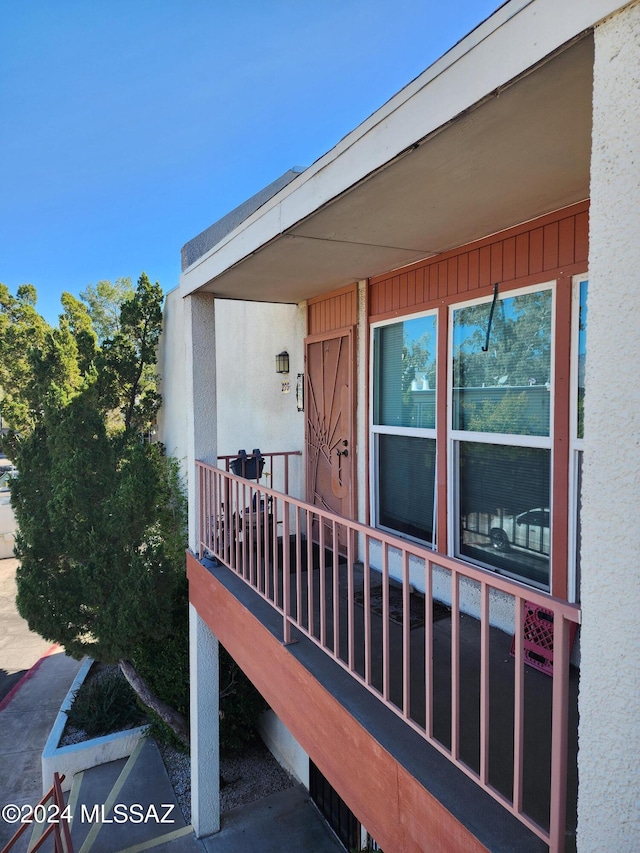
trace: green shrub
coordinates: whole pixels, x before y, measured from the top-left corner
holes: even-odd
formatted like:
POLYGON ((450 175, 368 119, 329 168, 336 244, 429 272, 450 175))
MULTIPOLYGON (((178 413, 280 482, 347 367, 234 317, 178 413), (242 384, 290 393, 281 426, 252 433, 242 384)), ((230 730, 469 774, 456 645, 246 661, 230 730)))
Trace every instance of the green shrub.
POLYGON ((68 722, 73 726, 84 731, 91 736, 100 736, 145 722, 146 718, 138 706, 135 693, 118 670, 104 672, 83 683, 75 693, 71 707, 67 712, 68 722))
POLYGON ((268 706, 264 699, 227 651, 220 644, 219 648, 220 656, 220 747, 222 752, 237 752, 257 737, 256 726, 258 717, 268 706))
POLYGON ((151 690, 161 699, 188 718, 189 708, 188 589, 186 576, 177 584, 171 614, 171 621, 161 639, 151 638, 140 640, 132 657, 134 666, 151 690))

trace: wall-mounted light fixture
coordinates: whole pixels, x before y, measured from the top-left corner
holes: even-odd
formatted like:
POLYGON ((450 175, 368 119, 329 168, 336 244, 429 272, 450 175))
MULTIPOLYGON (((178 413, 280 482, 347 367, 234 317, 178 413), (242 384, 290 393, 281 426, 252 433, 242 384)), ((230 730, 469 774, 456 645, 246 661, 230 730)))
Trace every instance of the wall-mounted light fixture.
POLYGON ((288 352, 284 351, 276 355, 276 372, 280 374, 289 374, 289 357, 288 352))

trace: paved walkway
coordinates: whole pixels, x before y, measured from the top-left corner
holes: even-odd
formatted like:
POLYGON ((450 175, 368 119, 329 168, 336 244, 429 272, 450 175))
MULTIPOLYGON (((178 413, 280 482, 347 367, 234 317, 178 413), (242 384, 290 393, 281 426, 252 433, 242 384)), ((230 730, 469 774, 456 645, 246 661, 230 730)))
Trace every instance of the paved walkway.
POLYGON ((344 853, 345 848, 340 844, 311 802, 307 791, 300 784, 222 815, 222 828, 219 833, 202 840, 207 853, 285 853, 344 853))
MULTIPOLYGON (((0 806, 11 804, 22 806, 28 804, 35 805, 42 796, 41 754, 62 702, 79 667, 79 663, 59 651, 41 660, 3 700, 4 706, 0 712, 0 806)), ((16 827, 0 819, 0 846, 12 837, 16 827)))
MULTIPOLYGON (((16 589, 15 578, 18 561, 11 558, 0 560, 0 807, 10 803, 20 806, 37 803, 42 795, 41 753, 60 706, 79 667, 79 663, 69 658, 57 647, 30 631, 26 622, 17 613, 15 602, 16 589)), ((0 845, 6 844, 16 829, 0 818, 0 845)))
POLYGON ((18 613, 15 602, 17 589, 15 577, 19 562, 14 558, 0 559, 0 703, 4 697, 43 655, 55 649, 52 644, 29 630, 28 624, 18 613))

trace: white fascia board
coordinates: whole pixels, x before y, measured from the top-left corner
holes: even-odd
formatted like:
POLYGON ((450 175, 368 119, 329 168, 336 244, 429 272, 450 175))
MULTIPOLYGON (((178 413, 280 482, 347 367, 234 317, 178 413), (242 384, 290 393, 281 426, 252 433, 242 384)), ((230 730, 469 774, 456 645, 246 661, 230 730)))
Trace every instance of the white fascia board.
POLYGON ((179 279, 182 295, 192 293, 309 216, 388 162, 539 62, 578 35, 627 5, 619 0, 510 0, 499 9, 311 166, 243 222, 220 242, 183 272, 179 279))

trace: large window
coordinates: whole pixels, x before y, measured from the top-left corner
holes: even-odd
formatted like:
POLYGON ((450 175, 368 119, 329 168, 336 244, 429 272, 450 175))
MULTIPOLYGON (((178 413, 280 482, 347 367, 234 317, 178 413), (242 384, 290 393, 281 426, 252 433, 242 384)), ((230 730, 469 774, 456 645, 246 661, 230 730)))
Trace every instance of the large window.
POLYGON ((372 514, 375 525, 433 545, 435 517, 435 486, 436 368, 437 326, 435 314, 431 313, 398 322, 392 322, 376 326, 373 330, 372 420, 372 514))
MULTIPOLYGON (((572 345, 568 345, 568 322, 556 323, 556 288, 567 288, 568 282, 538 284, 449 306, 447 362, 436 365, 438 346, 437 311, 372 324, 370 449, 371 516, 374 526, 435 547, 437 495, 447 510, 448 554, 545 590, 552 590, 552 564, 557 569, 553 587, 555 593, 577 598, 580 568, 580 487, 585 429, 584 420, 588 277, 582 274, 573 279, 572 345), (436 417, 436 383, 447 384, 447 413, 436 417), (556 371, 567 391, 571 375, 570 423, 565 396, 556 401, 554 385, 556 371), (436 459, 443 475, 445 446, 447 480, 438 482, 436 459), (556 407, 561 415, 554 426, 556 407)), ((567 305, 567 290, 560 290, 560 305, 567 305)))
POLYGON ((550 503, 552 386, 552 290, 550 286, 508 294, 500 298, 480 300, 452 310, 451 366, 452 507, 454 554, 548 590, 549 586, 551 527, 550 503))
POLYGON ((584 424, 585 378, 587 351, 587 309, 588 281, 586 277, 580 276, 574 279, 573 306, 572 375, 571 438, 571 477, 572 487, 571 494, 569 564, 570 575, 569 592, 570 600, 579 600, 580 578, 580 531, 582 466, 584 445, 584 424))

